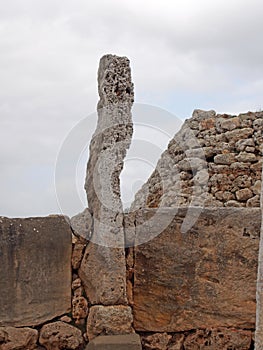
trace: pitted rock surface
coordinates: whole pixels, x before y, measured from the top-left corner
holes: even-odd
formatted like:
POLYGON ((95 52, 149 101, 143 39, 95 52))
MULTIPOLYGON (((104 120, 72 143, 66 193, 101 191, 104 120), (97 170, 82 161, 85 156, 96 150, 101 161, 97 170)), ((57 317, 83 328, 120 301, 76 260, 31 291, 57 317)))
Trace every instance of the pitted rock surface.
POLYGON ((81 278, 87 294, 92 304, 112 305, 116 304, 127 304, 126 289, 126 274, 124 242, 123 215, 122 203, 120 197, 120 189, 119 176, 122 169, 125 156, 131 141, 133 130, 131 109, 134 97, 129 60, 125 57, 120 57, 112 55, 107 55, 101 58, 98 74, 98 83, 100 100, 98 104, 98 124, 90 145, 90 156, 87 167, 87 174, 85 186, 90 211, 93 217, 94 226, 91 241, 87 247, 78 273, 81 278))

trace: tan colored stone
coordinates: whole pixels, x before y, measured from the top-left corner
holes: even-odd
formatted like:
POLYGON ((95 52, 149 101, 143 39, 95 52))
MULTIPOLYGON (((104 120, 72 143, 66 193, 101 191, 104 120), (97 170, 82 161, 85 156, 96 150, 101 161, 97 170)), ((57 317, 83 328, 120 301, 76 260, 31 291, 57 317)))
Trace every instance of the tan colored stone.
POLYGON ((171 345, 168 346, 168 350, 182 350, 184 349, 183 346, 184 341, 185 337, 185 335, 180 333, 179 334, 175 334, 173 337, 171 345))
POLYGON ((238 162, 256 162, 257 160, 257 158, 255 154, 251 153, 244 152, 240 152, 239 155, 238 155, 235 157, 238 162))
POLYGON ((230 118, 220 118, 219 121, 220 127, 225 130, 233 130, 239 127, 240 125, 240 119, 237 117, 234 117, 230 118))
POLYGON ((144 349, 165 350, 167 350, 169 341, 171 340, 172 336, 164 332, 165 333, 155 333, 155 334, 143 337, 142 343, 144 347, 144 349))
POLYGON ((261 180, 257 180, 253 186, 251 188, 254 194, 256 195, 260 195, 261 193, 261 186, 262 182, 261 180))
POLYGON ((81 287, 82 283, 81 284, 81 279, 79 278, 77 278, 73 280, 72 285, 72 289, 73 291, 80 287, 81 287))
POLYGON ((126 335, 115 335, 101 336, 97 337, 91 341, 89 343, 86 348, 86 350, 138 350, 142 350, 142 348, 139 335, 135 334, 128 334, 126 335))
POLYGON ((242 129, 238 129, 230 131, 227 131, 225 134, 226 138, 230 141, 235 141, 235 142, 241 139, 246 139, 251 135, 253 134, 253 129, 251 128, 244 128, 242 129))
POLYGON ((126 289, 126 265, 124 253, 124 249, 118 248, 106 247, 89 242, 84 255, 79 271, 79 275, 82 281, 87 296, 92 304, 114 305, 115 304, 127 304, 126 289))
POLYGON ((41 329, 40 334, 39 343, 44 346, 48 350, 59 350, 63 349, 72 350, 79 350, 83 343, 83 340, 81 332, 78 328, 75 327, 60 321, 59 321, 44 325, 41 329))
POLYGON ((20 326, 31 326, 38 325, 67 313, 71 308, 71 255, 72 251, 71 236, 71 229, 64 216, 55 216, 18 219, 11 219, 0 217, 0 308, 0 325, 20 326))
POLYGON ((71 323, 72 321, 71 317, 70 317, 66 315, 64 315, 64 316, 60 318, 60 321, 67 323, 71 323))
MULTIPOLYGON (((255 328, 257 260, 261 218, 260 209, 228 208, 203 209, 202 213, 188 232, 180 233, 181 225, 188 209, 178 209, 177 213, 173 220, 168 219, 169 226, 160 233, 159 220, 147 221, 154 216, 155 210, 142 211, 138 214, 136 222, 136 237, 145 236, 149 231, 153 235, 157 232, 155 238, 144 244, 135 247, 134 288, 134 326, 137 331, 177 332, 206 327, 220 327, 255 328)), ((199 210, 192 208, 192 217, 199 210)), ((163 210, 163 220, 167 213, 163 210)))
POLYGON ((187 350, 212 349, 215 350, 227 350, 232 349, 247 350, 251 349, 251 331, 246 330, 232 329, 234 328, 226 329, 222 328, 220 329, 216 329, 198 330, 194 333, 187 336, 184 342, 184 349, 187 350))
POLYGON ((243 204, 235 200, 231 200, 227 201, 224 205, 226 207, 243 207, 243 204))
POLYGON ((12 350, 21 349, 32 350, 36 349, 38 337, 38 331, 34 329, 28 328, 3 327, 0 327, 0 349, 3 350, 12 350))
POLYGON ((253 197, 253 195, 252 191, 248 188, 244 188, 242 189, 237 191, 236 193, 236 197, 238 201, 246 201, 251 198, 253 197))
POLYGON ((88 317, 87 328, 87 334, 90 341, 99 335, 108 335, 127 334, 135 332, 132 327, 133 317, 131 308, 128 306, 119 305, 111 306, 105 306, 100 305, 96 306, 92 306, 88 317))
POLYGON ((219 154, 214 157, 214 161, 216 164, 229 165, 233 163, 234 161, 235 163, 235 154, 233 153, 226 153, 224 154, 219 154))
POLYGON ((81 262, 83 255, 84 249, 86 245, 78 240, 74 245, 72 253, 72 260, 71 258, 72 264, 72 268, 76 270, 77 269, 80 267, 81 262))
POLYGON ((87 317, 88 313, 88 303, 86 299, 82 296, 74 296, 72 300, 72 316, 76 321, 77 324, 80 320, 80 319, 84 319, 87 317))
POLYGON ((255 207, 260 207, 260 196, 258 195, 255 196, 247 200, 246 207, 250 208, 255 207))

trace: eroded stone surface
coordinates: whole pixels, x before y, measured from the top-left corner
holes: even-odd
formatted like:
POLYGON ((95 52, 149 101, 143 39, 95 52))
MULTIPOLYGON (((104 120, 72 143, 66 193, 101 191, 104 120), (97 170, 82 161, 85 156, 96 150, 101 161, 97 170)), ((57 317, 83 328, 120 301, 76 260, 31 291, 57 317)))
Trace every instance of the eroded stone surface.
POLYGON ((88 303, 86 299, 82 296, 75 296, 75 294, 72 300, 72 316, 75 320, 77 324, 80 323, 81 320, 86 318, 88 314, 88 303))
POLYGON ((41 330, 40 333, 39 343, 44 346, 48 350, 59 350, 61 349, 76 350, 80 349, 83 344, 83 340, 81 332, 78 328, 75 327, 60 321, 59 321, 44 325, 41 330))
POLYGON ((144 349, 165 350, 167 350, 169 341, 172 339, 172 338, 173 337, 165 332, 163 333, 157 333, 143 337, 143 343, 144 349))
POLYGON ((41 218, 12 219, 1 217, 0 220, 0 325, 21 326, 31 326, 40 324, 66 313, 71 309, 71 253, 72 249, 71 240, 71 228, 63 216, 51 216, 41 218))
POLYGON ((192 334, 188 335, 184 342, 184 349, 187 350, 212 349, 219 350, 226 350, 230 349, 243 350, 249 350, 251 345, 251 340, 252 336, 251 331, 247 330, 240 330, 231 328, 227 329, 222 328, 220 329, 214 329, 198 330, 192 334))
POLYGON ((120 195, 119 175, 123 167, 123 163, 126 152, 130 144, 133 131, 131 109, 134 97, 129 60, 125 57, 107 55, 101 58, 98 74, 98 81, 100 100, 98 104, 98 124, 90 145, 90 157, 88 163, 85 187, 90 210, 93 216, 94 227, 91 241, 87 247, 80 267, 79 274, 91 303, 109 305, 118 303, 127 304, 126 289, 125 253, 124 248, 123 210, 120 195))
POLYGON ((84 256, 82 260, 81 267, 79 271, 79 275, 82 281, 87 296, 92 304, 114 305, 117 304, 127 304, 126 289, 126 268, 125 263, 124 250, 120 248, 114 248, 101 246, 90 242, 87 247, 84 256))
POLYGON ((30 350, 35 350, 37 345, 38 335, 38 331, 34 329, 28 328, 3 327, 0 327, 0 349, 3 350, 25 349, 30 350))
POLYGON ((105 306, 100 305, 91 307, 88 319, 87 326, 87 334, 90 340, 100 335, 112 335, 129 334, 134 332, 132 325, 133 317, 131 308, 128 306, 119 305, 113 306, 105 306))
POLYGON ((122 335, 104 336, 100 336, 91 341, 86 348, 86 350, 136 350, 140 350, 142 349, 141 345, 140 338, 137 334, 128 334, 126 335, 122 335))
MULTIPOLYGON (((186 234, 180 231, 182 222, 186 213, 186 209, 180 209, 169 225, 170 217, 167 223, 168 227, 159 235, 147 243, 135 247, 134 288, 133 294, 134 326, 136 331, 144 331, 175 332, 206 327, 220 327, 255 328, 256 299, 255 301, 258 251, 261 218, 260 209, 230 208, 218 208, 216 209, 204 209, 192 228, 186 234)), ((141 213, 136 222, 136 238, 151 232, 159 232, 160 219, 143 226, 141 224, 154 217, 155 210, 148 210, 141 213)), ((200 209, 192 207, 192 215, 200 209)), ((168 214, 163 212, 162 217, 168 214)))

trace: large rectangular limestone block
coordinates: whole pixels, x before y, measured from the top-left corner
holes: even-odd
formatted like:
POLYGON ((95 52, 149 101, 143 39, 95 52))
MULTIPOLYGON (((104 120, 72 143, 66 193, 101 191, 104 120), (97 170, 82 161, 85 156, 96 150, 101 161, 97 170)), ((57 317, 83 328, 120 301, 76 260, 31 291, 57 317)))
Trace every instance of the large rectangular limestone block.
POLYGON ((69 311, 71 307, 71 253, 72 249, 71 238, 71 230, 69 225, 63 216, 51 216, 47 217, 40 217, 20 219, 11 219, 4 217, 0 217, 0 325, 21 327, 19 326, 32 326, 40 324, 52 319, 69 311))
POLYGON ((157 331, 174 332, 207 327, 222 327, 255 328, 256 302, 256 286, 261 215, 260 209, 232 208, 207 208, 203 209, 198 219, 198 208, 192 210, 192 214, 196 221, 191 229, 185 233, 181 233, 181 228, 187 209, 180 208, 172 220, 170 210, 157 211, 149 209, 138 213, 136 221, 136 234, 137 240, 150 234, 156 237, 146 243, 135 247, 134 314, 134 327, 136 331, 157 331), (167 225, 166 229, 159 226, 165 223, 165 216, 167 225))
POLYGON ((135 334, 130 334, 126 335, 120 335, 104 336, 100 336, 94 339, 87 345, 86 350, 136 350, 140 350, 142 349, 139 335, 135 334))

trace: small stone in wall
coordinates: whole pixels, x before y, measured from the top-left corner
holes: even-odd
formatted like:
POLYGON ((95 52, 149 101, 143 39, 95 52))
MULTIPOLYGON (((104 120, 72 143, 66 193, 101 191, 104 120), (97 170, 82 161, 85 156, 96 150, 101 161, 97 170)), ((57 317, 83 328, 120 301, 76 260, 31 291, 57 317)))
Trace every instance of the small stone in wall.
POLYGON ((233 153, 226 153, 224 154, 219 154, 214 157, 214 161, 216 164, 229 165, 233 163, 234 161, 235 163, 235 154, 233 153))
POLYGON ((81 280, 78 276, 74 281, 73 279, 72 285, 72 289, 73 291, 80 287, 81 287, 82 283, 81 285, 81 280))
POLYGON ((252 191, 248 188, 244 188, 242 189, 237 191, 236 193, 236 197, 238 201, 246 201, 251 198, 253 197, 253 195, 252 191))
POLYGON ((238 155, 235 157, 238 162, 256 162, 257 160, 257 158, 255 154, 251 153, 244 152, 240 152, 239 155, 238 155))
POLYGON ((180 333, 178 334, 173 335, 172 342, 171 340, 171 345, 168 346, 168 350, 183 350, 183 345, 185 337, 185 335, 181 333, 180 335, 180 333))
POLYGON ((253 185, 251 189, 252 189, 253 193, 256 195, 260 195, 261 193, 261 182, 262 184, 261 180, 257 180, 254 185, 253 185))
POLYGON ((44 346, 48 350, 61 350, 59 349, 75 350, 80 349, 83 343, 83 338, 80 330, 70 325, 60 321, 44 325, 41 330, 40 333, 39 343, 44 346))
POLYGON ((242 207, 243 205, 243 204, 235 200, 231 200, 227 201, 224 205, 226 207, 242 207))
POLYGON ((232 329, 223 328, 221 329, 214 329, 198 330, 192 334, 188 335, 184 343, 184 349, 187 350, 210 349, 216 349, 225 350, 232 349, 249 350, 251 345, 251 331, 246 330, 232 329))
POLYGON ((67 323, 71 323, 72 321, 71 317, 70 317, 66 315, 65 315, 61 317, 60 320, 61 321, 67 323))
POLYGON ((259 195, 257 195, 253 197, 248 200, 246 204, 246 207, 252 208, 253 207, 260 207, 260 199, 259 195))
POLYGON ((72 315, 74 319, 75 319, 77 324, 79 323, 81 319, 85 319, 87 317, 88 313, 88 303, 86 299, 82 296, 74 296, 72 302, 72 315))
POLYGON ((172 337, 172 336, 164 332, 165 333, 156 333, 142 338, 142 342, 144 349, 150 350, 154 349, 155 350, 167 350, 168 344, 172 337))
POLYGON ((88 318, 87 327, 87 334, 90 341, 98 335, 106 335, 125 334, 134 333, 132 326, 133 319, 131 307, 127 306, 120 305, 112 306, 105 306, 100 305, 91 307, 88 318))
POLYGON ((76 270, 80 267, 81 261, 83 256, 83 252, 86 245, 82 242, 80 241, 82 240, 77 240, 77 241, 74 246, 72 254, 72 268, 76 270))
POLYGON ((36 346, 38 338, 38 334, 37 330, 29 328, 25 328, 5 327, 0 327, 0 350, 4 350, 25 349, 30 350, 36 349, 36 346))

